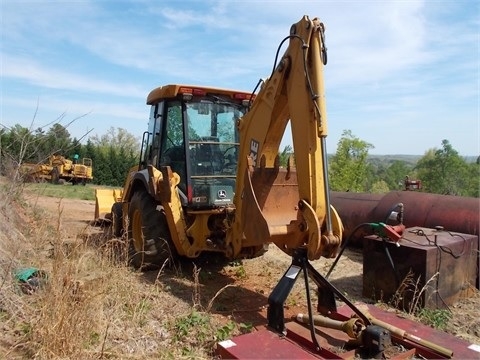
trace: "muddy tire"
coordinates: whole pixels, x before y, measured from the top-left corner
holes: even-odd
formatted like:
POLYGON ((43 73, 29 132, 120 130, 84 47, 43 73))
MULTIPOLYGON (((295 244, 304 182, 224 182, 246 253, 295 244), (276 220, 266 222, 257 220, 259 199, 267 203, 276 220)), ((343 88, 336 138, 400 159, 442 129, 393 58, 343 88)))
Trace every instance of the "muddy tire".
POLYGON ((113 204, 111 211, 112 231, 114 236, 116 237, 120 237, 124 234, 123 227, 123 215, 122 204, 121 202, 117 202, 113 204))
POLYGON ((175 251, 173 247, 164 211, 156 202, 149 194, 144 191, 136 191, 133 196, 130 203, 128 224, 129 258, 129 263, 136 268, 144 270, 148 270, 160 267, 168 260, 172 263, 175 256, 175 251))

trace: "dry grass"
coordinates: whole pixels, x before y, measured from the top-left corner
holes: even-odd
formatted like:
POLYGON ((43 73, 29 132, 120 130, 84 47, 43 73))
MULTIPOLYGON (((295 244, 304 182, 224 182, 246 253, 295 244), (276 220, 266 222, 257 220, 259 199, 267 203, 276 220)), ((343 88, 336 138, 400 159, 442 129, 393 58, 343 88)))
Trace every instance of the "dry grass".
POLYGON ((414 315, 419 313, 423 309, 424 305, 422 302, 422 298, 429 288, 435 289, 432 284, 437 278, 439 274, 437 273, 432 276, 424 285, 421 285, 421 276, 415 277, 415 274, 410 270, 409 272, 402 281, 389 303, 393 308, 402 309, 409 315, 414 315))
MULTIPOLYGON (((174 268, 142 273, 134 270, 126 264, 126 245, 124 239, 112 239, 101 231, 86 227, 79 231, 65 231, 67 213, 63 213, 60 204, 47 213, 39 206, 29 207, 19 185, 0 182, 0 332, 0 359, 178 359, 182 358, 207 359, 211 357, 216 342, 266 323, 265 315, 268 295, 291 263, 291 259, 274 246, 262 257, 219 267, 212 263, 195 265, 183 263, 174 268), (15 270, 31 266, 44 270, 48 276, 45 286, 30 295, 22 293, 14 275, 15 270)), ((352 300, 363 301, 361 283, 362 251, 347 249, 345 258, 339 263, 331 278, 332 283, 352 300)), ((453 316, 446 327, 449 332, 477 343, 480 338, 478 317, 479 291, 476 296, 451 307, 453 316)), ((305 313, 305 297, 303 281, 298 281, 286 302, 286 315, 305 313)), ((322 259, 313 264, 322 274, 327 272, 333 259, 322 259)), ((418 286, 417 294, 425 290, 418 286)), ((416 281, 412 277, 411 284, 415 287, 416 281)), ((29 203, 38 204, 35 199, 29 203)))
MULTIPOLYGON (((152 273, 140 273, 127 266, 125 259, 126 245, 121 239, 106 241, 101 232, 94 234, 79 234, 75 241, 64 241, 60 227, 61 209, 55 218, 50 218, 40 210, 30 208, 21 201, 21 194, 7 191, 12 188, 2 184, 0 192, 3 200, 0 212, 0 323, 2 334, 0 342, 0 358, 17 359, 29 358, 42 359, 145 359, 210 358, 216 341, 225 333, 225 327, 207 312, 202 310, 200 289, 198 278, 200 269, 195 269, 193 274, 184 275, 179 272, 166 274, 167 269, 152 273), (15 271, 27 267, 34 267, 45 271, 48 277, 43 285, 32 294, 23 294, 14 275, 15 271), (172 290, 171 279, 185 284, 183 292, 172 290)), ((227 336, 236 331, 235 327, 229 326, 227 336)))

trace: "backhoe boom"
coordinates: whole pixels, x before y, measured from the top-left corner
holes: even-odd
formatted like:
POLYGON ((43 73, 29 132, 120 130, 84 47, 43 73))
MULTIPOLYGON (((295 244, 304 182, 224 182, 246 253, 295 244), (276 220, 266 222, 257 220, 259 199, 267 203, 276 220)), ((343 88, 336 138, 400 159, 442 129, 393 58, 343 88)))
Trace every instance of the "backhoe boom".
POLYGON ((312 20, 305 16, 291 27, 288 47, 269 79, 265 81, 250 110, 239 122, 240 144, 240 153, 234 202, 236 209, 235 221, 226 241, 231 241, 235 253, 239 252, 242 245, 255 246, 272 241, 288 254, 299 247, 306 247, 310 261, 321 256, 334 257, 341 241, 342 229, 341 221, 335 210, 330 207, 325 139, 327 135, 327 123, 323 77, 323 67, 326 62, 326 50, 324 40, 324 25, 316 18, 312 20), (286 169, 280 168, 278 156, 280 144, 289 121, 291 125, 295 164, 291 161, 286 169))

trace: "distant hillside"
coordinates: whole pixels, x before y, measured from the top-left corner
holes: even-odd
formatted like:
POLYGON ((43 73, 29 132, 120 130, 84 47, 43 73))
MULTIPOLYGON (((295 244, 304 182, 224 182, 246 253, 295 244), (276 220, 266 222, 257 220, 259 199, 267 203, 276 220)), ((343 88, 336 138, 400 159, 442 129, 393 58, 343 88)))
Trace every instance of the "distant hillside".
MULTIPOLYGON (((389 163, 395 161, 403 161, 408 164, 415 165, 419 159, 423 158, 423 155, 407 155, 396 154, 392 155, 369 155, 367 159, 373 162, 385 163, 389 163)), ((466 156, 462 158, 468 163, 473 163, 477 161, 478 156, 466 156)))
POLYGON ((423 155, 406 155, 397 154, 393 155, 370 155, 368 156, 368 160, 372 162, 383 163, 391 163, 395 161, 403 161, 408 164, 412 165, 412 166, 416 164, 417 162, 423 155))
MULTIPOLYGON (((368 155, 368 160, 370 163, 383 164, 390 164, 394 162, 395 161, 403 161, 412 166, 416 165, 417 161, 424 155, 403 155, 400 154, 396 155, 368 155)), ((330 160, 334 155, 335 154, 328 154, 328 159, 330 160)))

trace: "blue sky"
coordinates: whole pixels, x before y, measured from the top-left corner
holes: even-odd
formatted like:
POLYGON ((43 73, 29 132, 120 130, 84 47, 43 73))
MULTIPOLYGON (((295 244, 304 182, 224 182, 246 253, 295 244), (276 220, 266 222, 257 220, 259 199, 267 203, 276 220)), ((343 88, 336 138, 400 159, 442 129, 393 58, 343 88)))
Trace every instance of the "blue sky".
MULTIPOLYGON (((64 126, 74 120, 66 129, 77 139, 86 133, 102 135, 111 127, 120 127, 139 137, 146 130, 149 111, 144 102, 150 89, 169 83, 199 84, 252 91, 259 79, 269 76, 279 42, 288 34, 290 26, 304 15, 320 18, 325 23, 328 58, 325 75, 329 134, 327 140, 328 153, 334 153, 343 130, 351 130, 355 136, 372 144, 371 154, 401 154, 422 155, 430 148, 441 148, 442 139, 447 139, 462 156, 480 154, 479 96, 480 42, 480 1, 408 1, 268 1, 207 1, 88 0, 46 1, 0 0, 1 42, 1 62, 0 125, 9 127, 17 123, 35 129, 60 118, 64 126)), ((288 133, 282 145, 289 143, 288 133)))

